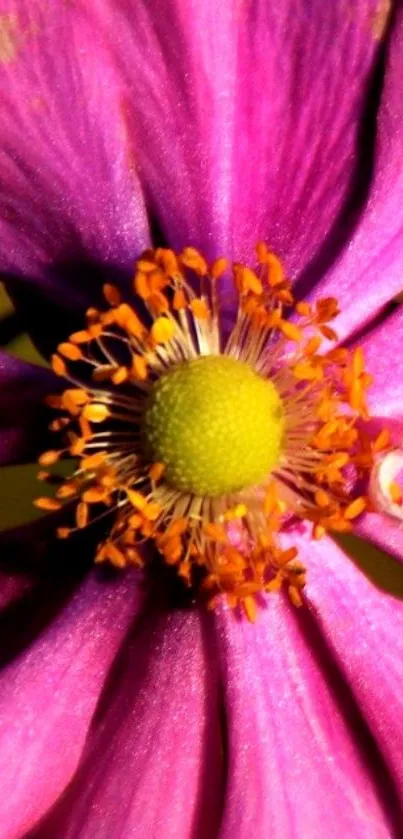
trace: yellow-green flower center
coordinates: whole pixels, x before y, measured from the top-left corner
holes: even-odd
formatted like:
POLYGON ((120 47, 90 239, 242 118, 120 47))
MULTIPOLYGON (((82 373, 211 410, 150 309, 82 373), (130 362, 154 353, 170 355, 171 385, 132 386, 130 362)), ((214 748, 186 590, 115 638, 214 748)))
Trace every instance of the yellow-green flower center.
POLYGON ((248 364, 226 356, 205 356, 183 363, 159 378, 153 385, 150 399, 143 417, 143 430, 146 452, 151 461, 165 464, 164 480, 175 489, 201 496, 217 497, 263 482, 278 460, 283 436, 284 418, 282 403, 274 384, 254 371, 248 364))

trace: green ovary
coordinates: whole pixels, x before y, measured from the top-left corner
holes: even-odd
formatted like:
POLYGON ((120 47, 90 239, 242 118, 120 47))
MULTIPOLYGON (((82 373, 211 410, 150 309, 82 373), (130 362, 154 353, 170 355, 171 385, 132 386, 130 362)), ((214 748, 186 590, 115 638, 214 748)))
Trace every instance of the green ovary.
POLYGON ((143 419, 143 435, 147 457, 153 462, 164 463, 164 480, 174 489, 199 496, 215 497, 229 494, 262 482, 274 467, 280 455, 284 428, 284 414, 281 400, 273 383, 255 372, 248 364, 226 356, 204 356, 177 366, 154 383, 143 419))

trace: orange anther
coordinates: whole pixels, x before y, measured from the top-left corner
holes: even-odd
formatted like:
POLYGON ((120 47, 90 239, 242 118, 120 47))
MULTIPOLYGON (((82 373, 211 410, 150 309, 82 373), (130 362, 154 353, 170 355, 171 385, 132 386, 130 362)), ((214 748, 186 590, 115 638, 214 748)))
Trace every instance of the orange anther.
POLYGON ((223 258, 218 258, 212 263, 210 271, 210 275, 213 281, 217 279, 227 270, 229 264, 227 259, 223 258))
POLYGON ((304 347, 303 352, 305 356, 309 356, 313 355, 317 352, 321 345, 322 341, 319 336, 314 336, 309 339, 304 347))
POLYGON ((58 461, 62 452, 53 450, 44 452, 40 455, 38 459, 38 463, 42 466, 48 466, 52 465, 58 461))
POLYGON ((81 415, 78 420, 79 425, 82 436, 86 441, 90 439, 92 435, 91 427, 89 422, 88 419, 81 415))
POLYGON ((119 305, 121 301, 121 295, 117 287, 111 284, 103 284, 103 293, 106 300, 111 307, 115 307, 119 305))
POLYGON ((174 311, 178 311, 186 308, 187 304, 186 296, 183 289, 179 288, 175 290, 172 304, 174 311))
POLYGON ((147 501, 144 495, 136 490, 133 490, 127 487, 126 492, 128 497, 132 505, 138 510, 143 511, 146 506, 147 501))
POLYGON ((288 594, 293 605, 298 608, 302 606, 303 602, 301 594, 301 589, 294 585, 290 585, 288 588, 288 594))
POLYGON ((158 482, 162 476, 166 468, 164 464, 159 462, 156 462, 151 465, 149 469, 149 476, 152 481, 158 482))
POLYGON ((304 380, 311 381, 315 380, 319 378, 323 375, 321 369, 322 368, 314 367, 309 363, 307 362, 300 362, 295 365, 292 370, 294 377, 299 380, 304 380))
POLYGON ((67 482, 61 486, 57 489, 56 494, 57 498, 62 499, 70 498, 77 494, 77 486, 73 483, 67 482))
POLYGON ((161 535, 160 539, 160 543, 163 544, 168 541, 172 539, 182 535, 186 532, 188 525, 188 519, 185 517, 179 517, 169 524, 169 525, 165 532, 161 535))
POLYGON ((338 336, 335 330, 326 325, 322 325, 321 327, 320 325, 320 331, 323 336, 328 340, 334 341, 338 340, 338 336))
POLYGON ((142 380, 147 380, 147 366, 146 359, 142 355, 134 354, 132 361, 132 372, 135 378, 142 380))
POLYGON ((79 344, 87 342, 91 340, 91 336, 89 330, 81 330, 76 332, 71 335, 69 340, 74 344, 79 344))
POLYGON ((238 264, 234 264, 233 269, 235 286, 240 294, 246 294, 250 292, 256 295, 261 295, 263 291, 263 287, 261 281, 253 271, 244 265, 238 264))
POLYGON ((334 318, 339 312, 338 303, 337 299, 333 297, 327 298, 321 298, 316 301, 316 311, 317 315, 316 319, 317 323, 325 323, 330 320, 334 318))
POLYGON ((136 266, 138 271, 147 274, 155 272, 157 266, 155 262, 144 258, 142 258, 137 261, 136 266))
POLYGON ((122 366, 118 368, 116 372, 112 375, 111 379, 113 383, 113 384, 118 385, 122 384, 124 382, 128 379, 128 375, 129 375, 127 368, 122 366))
POLYGON ((216 523, 212 522, 208 522, 204 528, 204 532, 207 538, 211 539, 218 542, 227 540, 226 533, 224 528, 220 525, 216 523))
POLYGON ((362 349, 363 348, 359 347, 354 350, 353 357, 352 369, 355 376, 360 376, 364 372, 365 368, 365 363, 364 354, 362 349))
POLYGON ((384 428, 379 434, 375 441, 373 445, 373 452, 380 452, 389 445, 390 439, 390 433, 388 428, 384 428))
POLYGON ((263 242, 258 242, 255 249, 256 253, 259 263, 264 264, 266 261, 269 253, 267 245, 263 242))
POLYGON ((141 271, 137 271, 134 278, 134 290, 142 299, 147 300, 151 292, 149 283, 149 279, 146 273, 141 271))
POLYGON ((300 329, 292 323, 288 321, 280 320, 279 327, 284 336, 290 340, 294 341, 298 343, 302 340, 302 333, 300 329))
POLYGON ((197 249, 190 247, 185 247, 180 256, 180 260, 183 265, 193 271, 200 276, 206 276, 208 268, 206 261, 197 249))
POLYGON ((154 321, 151 328, 151 337, 155 345, 168 343, 173 337, 175 330, 175 326, 174 322, 166 317, 162 316, 154 321))
POLYGON ((82 497, 84 503, 90 504, 97 503, 101 503, 105 500, 106 496, 106 492, 104 488, 98 487, 93 487, 84 491, 82 497))
POLYGON ((255 598, 251 596, 246 596, 242 601, 242 605, 246 616, 250 622, 254 623, 257 618, 257 606, 255 598))
POLYGON ((56 529, 56 534, 59 539, 64 539, 68 538, 71 534, 71 529, 67 527, 60 527, 56 529))
POLYGON ((356 518, 366 509, 367 505, 367 499, 363 497, 357 497, 354 501, 350 503, 344 511, 344 518, 349 521, 356 518))
POLYGON ((66 342, 60 344, 57 349, 59 353, 69 360, 74 361, 80 360, 83 356, 81 349, 75 344, 66 342))
POLYGON ((86 405, 85 405, 82 416, 90 422, 95 423, 100 423, 110 416, 109 408, 105 405, 100 403, 91 403, 86 405))
POLYGON ((154 502, 147 502, 145 506, 142 511, 144 516, 150 521, 152 522, 157 520, 161 513, 161 507, 158 503, 154 502))
POLYGON ((322 489, 318 489, 315 493, 315 501, 316 503, 319 507, 324 508, 328 506, 330 502, 330 498, 327 492, 322 489))
POLYGON ((173 276, 178 274, 179 270, 178 261, 176 255, 172 250, 165 248, 158 248, 155 252, 155 257, 158 262, 166 274, 173 276))
POLYGON ((104 452, 98 452, 98 453, 86 456, 82 460, 80 464, 80 469, 90 470, 95 469, 105 463, 105 459, 106 453, 104 452))
POLYGON ((88 506, 85 502, 81 502, 77 505, 76 512, 76 522, 78 529, 82 529, 86 527, 88 522, 88 506))
POLYGON ((204 299, 196 298, 191 301, 189 305, 192 312, 195 317, 200 320, 205 320, 209 317, 210 313, 209 309, 204 299))
POLYGON ((39 509, 47 511, 55 511, 60 510, 62 505, 59 501, 54 498, 46 497, 40 497, 35 499, 33 503, 39 509))
POLYGON ((170 307, 167 299, 163 293, 159 292, 152 292, 147 301, 147 304, 149 308, 155 315, 159 315, 168 312, 170 307))
POLYGON ((123 312, 121 307, 121 323, 122 327, 126 330, 126 332, 135 337, 140 338, 144 335, 145 331, 145 327, 139 318, 130 306, 127 306, 127 308, 123 309, 123 312))
POLYGON ((122 568, 126 566, 126 559, 124 553, 112 542, 108 541, 105 546, 105 553, 106 557, 115 567, 122 568))
POLYGON ((100 314, 99 310, 94 307, 89 307, 86 312, 86 317, 88 321, 92 323, 96 322, 99 318, 100 314))
POLYGON ((82 455, 86 445, 86 440, 83 438, 78 438, 78 436, 70 446, 69 450, 72 455, 76 457, 82 455))
POLYGON ((53 354, 51 358, 51 366, 56 375, 64 377, 68 376, 67 375, 67 368, 65 363, 61 357, 57 354, 53 354))
POLYGON ((310 304, 309 304, 305 301, 301 301, 296 304, 295 308, 297 313, 304 317, 308 317, 310 316, 312 312, 310 304))
POLYGON ((272 253, 268 253, 266 259, 267 264, 269 268, 268 283, 269 281, 270 286, 274 287, 284 282, 284 271, 281 263, 279 259, 272 253))

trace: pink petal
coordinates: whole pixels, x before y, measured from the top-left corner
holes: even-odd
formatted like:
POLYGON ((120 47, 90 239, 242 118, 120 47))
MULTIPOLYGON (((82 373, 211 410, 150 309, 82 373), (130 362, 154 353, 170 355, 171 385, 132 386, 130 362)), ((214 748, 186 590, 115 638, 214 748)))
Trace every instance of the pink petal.
POLYGON ((402 680, 403 654, 403 602, 380 591, 350 562, 337 545, 329 540, 324 543, 301 543, 301 558, 307 562, 309 582, 307 593, 308 602, 324 636, 330 655, 334 655, 365 720, 368 724, 385 761, 385 770, 392 778, 401 803, 403 799, 403 703, 402 680))
POLYGON ((83 761, 67 793, 36 835, 38 837, 61 836, 65 839, 152 839, 184 839, 188 837, 215 837, 220 816, 222 781, 220 750, 218 673, 214 649, 208 639, 206 616, 195 611, 149 614, 123 652, 93 727, 83 761))
POLYGON ((136 577, 122 577, 118 583, 102 581, 92 576, 51 626, 16 660, 5 669, 0 678, 0 780, 2 791, 0 806, 1 835, 6 839, 23 836, 53 803, 69 781, 79 761, 92 716, 110 666, 130 623, 141 608, 141 600, 136 577))
POLYGON ((354 154, 366 88, 378 50, 376 29, 377 0, 365 0, 354 7, 354 14, 347 14, 344 0, 337 0, 324 6, 323 1, 268 3, 264 0, 251 3, 169 0, 129 3, 125 0, 104 0, 95 6, 94 20, 99 19, 128 89, 127 114, 142 178, 154 212, 169 243, 177 248, 190 243, 215 254, 221 251, 249 258, 254 243, 264 237, 286 258, 289 270, 293 273, 309 263, 341 209, 356 160, 354 154))
POLYGON ((46 447, 47 424, 43 401, 46 393, 58 391, 60 384, 52 372, 38 366, 26 363, 0 350, 0 463, 3 465, 28 459, 34 459, 42 449, 46 447))
MULTIPOLYGON (((373 377, 373 382, 368 391, 368 405, 377 433, 384 427, 389 429, 393 444, 401 447, 403 436, 403 356, 397 349, 403 344, 403 310, 400 306, 394 313, 368 334, 364 341, 359 342, 364 352, 367 368, 373 377)), ((364 538, 369 539, 384 550, 403 560, 403 530, 400 522, 383 514, 367 513, 355 521, 355 532, 364 538)))
POLYGON ((354 533, 358 536, 373 543, 382 550, 390 554, 403 563, 403 532, 401 522, 393 519, 385 515, 374 513, 365 513, 356 522, 354 528, 354 533))
POLYGON ((368 201, 356 231, 334 267, 325 279, 315 290, 315 296, 337 295, 342 312, 336 323, 338 334, 343 339, 368 322, 384 304, 401 291, 403 271, 403 169, 402 165, 403 103, 401 84, 403 69, 403 13, 401 9, 397 13, 388 53, 384 85, 377 123, 374 169, 368 201))
POLYGON ((368 838, 390 837, 387 809, 376 783, 375 767, 369 763, 358 715, 352 716, 352 709, 338 691, 339 674, 323 662, 300 624, 298 611, 279 595, 272 595, 254 625, 234 619, 231 613, 223 610, 218 619, 229 732, 229 761, 227 790, 220 839, 242 839, 249 835, 255 839, 305 837, 321 839, 324 835, 368 838))
MULTIPOLYGON (((43 3, 39 0, 2 0, 0 7, 0 24, 2 55, 0 60, 1 112, 0 165, 0 270, 10 275, 11 288, 21 291, 17 279, 23 277, 26 291, 38 286, 55 307, 80 308, 96 300, 101 280, 96 271, 97 265, 106 277, 123 272, 128 282, 136 255, 148 244, 148 223, 123 116, 123 91, 96 30, 75 3, 43 3)), ((48 328, 53 329, 52 319, 49 315, 48 328)), ((35 317, 42 318, 39 307, 35 317)))
MULTIPOLYGON (((373 382, 368 390, 368 405, 371 416, 381 419, 385 418, 387 425, 389 420, 393 421, 391 427, 392 431, 399 424, 403 424, 403 357, 399 350, 403 343, 403 308, 399 307, 396 311, 368 334, 365 338, 357 343, 362 347, 365 356, 366 368, 373 378, 373 382)), ((403 426, 399 426, 403 431, 403 426)))

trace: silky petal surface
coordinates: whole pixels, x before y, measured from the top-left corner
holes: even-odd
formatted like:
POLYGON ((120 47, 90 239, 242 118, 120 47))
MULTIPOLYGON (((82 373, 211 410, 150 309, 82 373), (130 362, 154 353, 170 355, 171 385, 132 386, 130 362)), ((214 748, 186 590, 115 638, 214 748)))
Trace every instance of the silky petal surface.
POLYGON ((389 816, 384 808, 367 760, 364 744, 360 742, 360 732, 349 715, 351 709, 343 704, 335 689, 338 672, 325 673, 310 642, 301 631, 296 610, 280 595, 272 595, 253 626, 245 620, 237 621, 231 612, 223 610, 217 619, 222 660, 226 712, 228 723, 228 777, 220 839, 241 839, 249 835, 258 839, 308 836, 312 839, 322 839, 325 825, 328 836, 389 837, 389 816))
POLYGON ((293 274, 309 263, 331 228, 345 201, 356 162, 355 150, 367 87, 379 48, 378 2, 357 3, 353 14, 347 14, 344 0, 324 5, 322 0, 242 3, 226 0, 220 3, 208 2, 102 0, 93 16, 101 22, 107 40, 115 54, 117 66, 128 87, 127 116, 143 183, 153 212, 168 243, 178 248, 191 243, 216 256, 219 251, 241 258, 250 258, 254 244, 263 237, 285 258, 288 270, 293 274))
POLYGON ((399 350, 403 343, 403 307, 399 306, 393 313, 367 335, 364 340, 357 341, 357 345, 363 349, 366 364, 366 368, 373 378, 367 393, 367 398, 370 416, 376 418, 383 418, 387 421, 391 420, 391 430, 395 424, 403 422, 403 357, 399 350))
POLYGON ((308 570, 307 600, 325 640, 329 654, 334 654, 361 712, 369 727, 385 761, 384 782, 392 778, 400 804, 400 829, 403 822, 403 732, 401 723, 403 715, 402 673, 403 651, 403 602, 398 599, 379 590, 359 571, 335 543, 327 539, 325 545, 309 541, 300 544, 300 558, 306 563, 308 570))
POLYGON ((0 778, 3 791, 0 818, 3 839, 15 839, 24 835, 53 803, 69 781, 77 765, 96 704, 110 666, 130 623, 140 608, 142 600, 136 578, 128 576, 113 584, 91 576, 56 620, 31 646, 3 671, 0 677, 0 778))
POLYGON ((402 290, 403 264, 403 169, 401 164, 403 151, 403 99, 401 93, 401 83, 403 72, 403 9, 397 12, 387 54, 384 83, 377 121, 373 174, 367 203, 355 232, 331 271, 315 290, 314 296, 337 296, 342 312, 335 323, 340 339, 346 338, 364 325, 390 300, 402 290))
MULTIPOLYGON (((383 428, 389 428, 392 444, 398 447, 402 446, 403 434, 403 357, 398 348, 403 345, 403 309, 401 305, 396 311, 368 334, 364 341, 358 341, 364 352, 366 367, 374 379, 368 391, 368 405, 373 424, 376 423, 376 433, 383 428)), ((354 522, 354 531, 360 536, 373 542, 379 547, 403 561, 403 530, 401 522, 381 513, 371 512, 363 515, 354 522)))
POLYGON ((46 394, 57 391, 60 387, 57 379, 52 372, 44 368, 24 362, 0 350, 0 464, 3 465, 34 458, 43 447, 47 436, 46 417, 43 401, 46 394))
POLYGON ((149 613, 121 655, 101 703, 90 734, 84 758, 70 788, 34 837, 62 836, 67 839, 147 839, 177 839, 181 837, 215 837, 220 815, 222 788, 222 766, 218 703, 218 674, 215 650, 209 641, 207 616, 194 610, 187 612, 149 613))
POLYGON ((47 303, 48 329, 54 329, 53 319, 70 310, 82 309, 99 298, 102 280, 114 278, 129 283, 135 257, 148 243, 148 226, 142 193, 136 173, 122 110, 123 92, 98 33, 75 3, 43 3, 39 0, 2 0, 0 7, 1 50, 0 55, 1 118, 0 159, 0 269, 16 302, 21 305, 32 327, 34 314, 40 321, 42 314, 38 303, 47 303), (36 313, 26 307, 36 303, 36 313), (40 290, 41 296, 31 294, 40 290))

